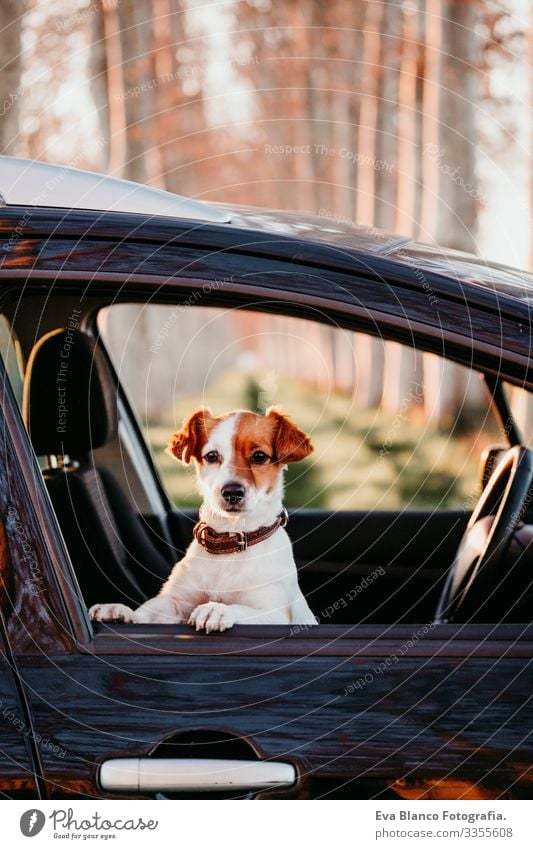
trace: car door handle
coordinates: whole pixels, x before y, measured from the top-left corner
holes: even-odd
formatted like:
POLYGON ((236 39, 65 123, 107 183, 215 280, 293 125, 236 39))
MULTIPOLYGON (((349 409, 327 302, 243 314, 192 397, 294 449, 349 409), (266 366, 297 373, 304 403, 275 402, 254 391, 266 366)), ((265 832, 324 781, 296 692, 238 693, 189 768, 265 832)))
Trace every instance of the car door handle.
POLYGON ((119 758, 109 760, 101 764, 99 772, 99 784, 102 790, 110 792, 150 793, 159 792, 205 792, 235 790, 254 791, 288 787, 295 783, 297 776, 296 768, 292 764, 280 762, 214 759, 134 758, 119 758))

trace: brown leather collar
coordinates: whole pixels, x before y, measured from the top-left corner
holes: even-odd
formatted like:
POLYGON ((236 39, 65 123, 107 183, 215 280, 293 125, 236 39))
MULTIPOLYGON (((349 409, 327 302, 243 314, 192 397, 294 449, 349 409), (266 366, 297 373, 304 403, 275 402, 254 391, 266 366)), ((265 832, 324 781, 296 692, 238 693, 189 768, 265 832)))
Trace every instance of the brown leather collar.
POLYGON ((218 532, 203 522, 197 523, 193 530, 194 539, 210 554, 228 554, 246 551, 249 546, 257 544, 272 536, 278 529, 286 526, 288 521, 288 513, 284 507, 282 512, 278 515, 274 523, 268 526, 262 526, 254 531, 218 532))

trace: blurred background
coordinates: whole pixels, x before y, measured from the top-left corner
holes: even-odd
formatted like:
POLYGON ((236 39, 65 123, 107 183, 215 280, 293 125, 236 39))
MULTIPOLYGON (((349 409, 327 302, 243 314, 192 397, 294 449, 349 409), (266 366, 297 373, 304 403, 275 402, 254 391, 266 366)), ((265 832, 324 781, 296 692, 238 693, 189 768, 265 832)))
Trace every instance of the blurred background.
POLYGON ((103 171, 199 198, 304 210, 396 231, 525 267, 530 251, 532 56, 533 7, 528 0, 350 0, 215 0, 1 0, 0 148, 3 152, 103 171))
MULTIPOLYGON (((326 226, 364 224, 524 268, 533 265, 533 157, 532 107, 533 7, 529 0, 350 0, 53 0, 0 0, 0 152, 109 173, 199 199, 314 212, 326 226)), ((261 397, 277 404, 290 380, 289 411, 309 430, 319 426, 311 411, 317 392, 325 393, 319 420, 331 435, 347 423, 369 443, 393 442, 403 459, 379 492, 393 502, 462 504, 476 486, 474 469, 455 487, 467 447, 480 447, 480 422, 486 423, 486 403, 478 386, 455 367, 442 368, 435 358, 351 335, 345 356, 339 355, 339 338, 327 328, 308 328, 258 315, 211 314, 199 307, 164 316, 159 307, 124 306, 102 315, 100 326, 165 474, 177 476, 160 455, 165 436, 186 409, 200 400, 216 408, 240 404, 261 409, 261 397), (414 476, 411 489, 390 491, 393 483, 408 466, 414 476), (435 469, 438 443, 444 439, 456 460, 445 454, 435 469), (232 385, 227 399, 218 389, 232 385), (381 437, 368 437, 370 424, 381 437)), ((358 506, 369 496, 341 495, 330 488, 327 497, 333 505, 358 506)), ((316 483, 300 497, 314 504, 325 486, 316 483)), ((529 432, 532 414, 524 401, 520 413, 529 432)), ((178 498, 182 492, 175 476, 168 484, 178 498)))

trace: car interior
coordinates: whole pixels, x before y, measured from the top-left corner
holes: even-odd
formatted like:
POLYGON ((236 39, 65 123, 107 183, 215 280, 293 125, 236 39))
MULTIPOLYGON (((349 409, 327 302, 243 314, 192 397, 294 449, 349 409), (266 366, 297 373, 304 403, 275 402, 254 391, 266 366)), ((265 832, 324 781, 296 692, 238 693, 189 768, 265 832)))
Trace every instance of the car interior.
MULTIPOLYGON (((64 295, 48 299, 35 294, 5 313, 1 339, 3 360, 22 413, 87 608, 97 602, 120 602, 135 607, 156 594, 171 568, 190 543, 197 507, 172 502, 98 327, 97 315, 107 304, 103 297, 85 300, 80 313, 78 297, 64 295), (63 432, 57 424, 58 365, 69 325, 68 394, 69 427, 63 432), (76 307, 76 322, 69 320, 76 307)), ((302 590, 321 625, 344 625, 451 621, 446 608, 453 595, 454 606, 473 575, 464 573, 450 582, 450 569, 464 540, 478 497, 457 506, 419 506, 412 509, 335 509, 313 506, 292 506, 288 531, 292 541, 302 590)), ((494 472, 507 462, 478 519, 496 516, 513 489, 513 523, 506 514, 508 533, 492 543, 493 579, 500 588, 497 600, 456 621, 531 621, 530 536, 531 455, 512 425, 502 430, 499 442, 485 445, 478 462, 480 480, 487 493, 495 479, 494 472), (515 488, 515 475, 521 480, 515 488)), ((493 405, 500 421, 513 422, 504 389, 496 379, 487 376, 487 406, 493 405)))

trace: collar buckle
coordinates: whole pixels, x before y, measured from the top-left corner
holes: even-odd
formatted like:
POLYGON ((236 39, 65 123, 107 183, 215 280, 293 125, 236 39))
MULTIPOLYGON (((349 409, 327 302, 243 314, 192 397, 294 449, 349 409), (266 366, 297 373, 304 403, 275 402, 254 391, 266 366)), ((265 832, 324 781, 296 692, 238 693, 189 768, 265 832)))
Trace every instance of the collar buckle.
POLYGON ((239 547, 239 552, 243 552, 247 550, 248 546, 247 534, 243 531, 237 531, 236 534, 239 538, 236 543, 239 547))

